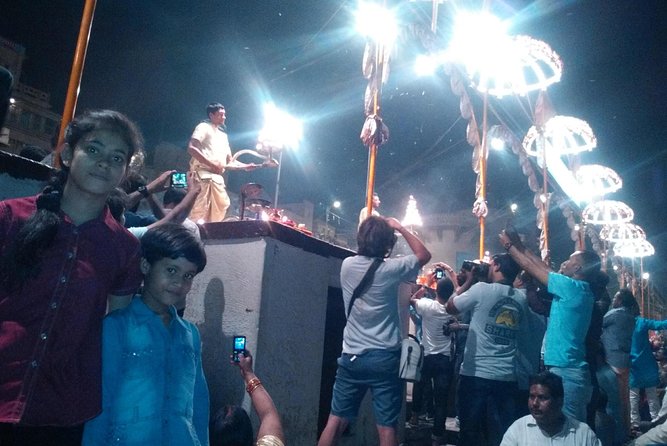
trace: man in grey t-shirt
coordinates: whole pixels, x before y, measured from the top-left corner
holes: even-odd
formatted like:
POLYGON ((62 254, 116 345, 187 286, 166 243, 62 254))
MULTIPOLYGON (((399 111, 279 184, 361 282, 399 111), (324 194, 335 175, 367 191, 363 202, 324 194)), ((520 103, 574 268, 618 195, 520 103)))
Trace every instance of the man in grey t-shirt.
POLYGON ((518 266, 508 254, 494 256, 489 267, 488 278, 492 283, 479 282, 463 293, 449 300, 447 304, 447 311, 451 314, 470 311, 471 321, 460 373, 459 398, 460 446, 479 446, 487 444, 498 445, 503 434, 513 421, 516 410, 515 397, 518 390, 514 362, 517 349, 517 340, 526 328, 527 301, 523 291, 511 286, 519 270, 518 266), (483 438, 483 426, 490 410, 491 415, 487 423, 489 431, 485 442, 483 438))

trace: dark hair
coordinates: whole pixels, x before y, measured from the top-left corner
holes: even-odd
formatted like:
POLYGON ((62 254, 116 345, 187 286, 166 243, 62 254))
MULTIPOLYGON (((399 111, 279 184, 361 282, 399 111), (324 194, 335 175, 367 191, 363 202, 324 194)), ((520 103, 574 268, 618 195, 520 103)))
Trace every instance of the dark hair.
MULTIPOLYGON (((37 210, 25 223, 18 233, 16 238, 10 247, 3 253, 0 272, 1 278, 0 282, 10 289, 21 285, 28 279, 37 275, 40 267, 39 259, 42 252, 50 248, 61 223, 59 212, 64 186, 67 181, 69 170, 67 166, 62 165, 61 169, 54 171, 48 185, 37 198, 37 210)), ((142 136, 136 125, 120 112, 109 110, 96 110, 87 112, 75 118, 68 126, 65 133, 65 143, 74 151, 79 143, 87 134, 97 130, 111 130, 118 133, 128 147, 127 165, 129 166, 134 156, 142 151, 142 136)))
POLYGON ((163 196, 163 206, 170 204, 177 205, 183 200, 187 193, 184 188, 173 188, 173 187, 166 190, 163 196))
POLYGON ((223 109, 224 111, 225 107, 220 103, 216 102, 212 103, 209 103, 206 108, 207 116, 218 111, 218 110, 223 109))
POLYGON ((183 257, 197 266, 197 273, 201 272, 204 268, 207 262, 206 254, 202 244, 190 231, 180 224, 172 223, 166 223, 150 229, 142 236, 141 241, 142 257, 152 264, 164 258, 168 258, 175 259, 183 257))
POLYGON ((632 292, 628 288, 623 288, 616 293, 615 298, 618 298, 622 307, 624 307, 630 311, 635 316, 639 315, 639 306, 637 301, 632 292))
POLYGON ((537 385, 541 385, 545 387, 549 388, 550 392, 552 398, 557 399, 563 399, 564 395, 563 382, 561 377, 549 371, 545 371, 536 375, 534 375, 529 378, 529 386, 537 385))
POLYGON ((586 281, 590 283, 600 280, 598 276, 600 272, 601 266, 601 260, 597 253, 588 250, 584 250, 575 252, 575 254, 581 257, 582 261, 582 265, 581 274, 586 281))
POLYGON ((110 194, 107 200, 107 205, 109 208, 111 214, 120 224, 127 205, 128 195, 123 189, 119 188, 115 188, 110 194))
POLYGON ((492 259, 499 267, 500 272, 502 273, 506 281, 507 281, 511 284, 513 283, 517 275, 521 270, 521 269, 517 262, 507 253, 497 254, 492 257, 492 259))
POLYGON ((210 431, 210 446, 251 446, 254 444, 253 435, 253 431, 250 419, 246 411, 242 407, 231 405, 227 405, 218 411, 211 420, 210 431))
POLYGON ((437 282, 437 286, 436 291, 438 296, 445 301, 448 300, 454 291, 454 285, 450 278, 446 277, 441 279, 437 282))
POLYGON ((357 240, 358 246, 358 255, 370 257, 383 258, 388 256, 397 240, 394 230, 383 217, 374 216, 370 216, 361 223, 358 232, 357 240))
POLYGON ((44 148, 34 145, 24 145, 20 152, 19 151, 19 156, 38 162, 41 162, 50 152, 44 148))

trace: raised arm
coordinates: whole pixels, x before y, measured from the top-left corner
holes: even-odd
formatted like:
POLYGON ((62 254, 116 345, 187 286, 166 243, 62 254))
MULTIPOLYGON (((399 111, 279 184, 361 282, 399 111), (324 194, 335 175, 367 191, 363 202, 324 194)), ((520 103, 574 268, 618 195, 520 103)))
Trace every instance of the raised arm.
POLYGON ((258 431, 258 439, 266 435, 272 435, 285 442, 281 421, 276 408, 269 394, 255 374, 252 367, 253 360, 250 353, 247 351, 239 355, 240 359, 238 363, 232 361, 232 363, 238 366, 242 376, 246 385, 246 390, 251 398, 252 404, 260 421, 260 425, 258 431))
POLYGON ((499 235, 499 240, 506 250, 519 265, 524 270, 541 283, 547 286, 549 272, 552 272, 547 265, 536 255, 529 251, 517 240, 512 240, 508 234, 503 230, 499 235))
POLYGON ((422 266, 429 262, 431 258, 431 254, 419 239, 407 229, 401 225, 399 221, 394 218, 386 218, 391 228, 399 232, 404 238, 415 255, 417 256, 420 266, 422 266))
POLYGON ((171 222, 181 224, 188 217, 197 197, 201 191, 201 185, 196 178, 196 172, 188 172, 188 189, 187 194, 183 197, 182 201, 178 204, 162 218, 156 222, 148 226, 149 229, 171 222))
MULTIPOLYGON (((161 218, 165 215, 162 209, 156 202, 152 196, 157 193, 162 192, 169 188, 171 174, 175 173, 175 170, 169 170, 162 173, 152 181, 146 185, 146 189, 147 197, 152 210, 157 218, 161 218), (155 207, 157 205, 157 210, 155 207)), ((126 205, 129 210, 139 203, 144 196, 141 192, 137 191, 128 194, 127 204, 126 205)))

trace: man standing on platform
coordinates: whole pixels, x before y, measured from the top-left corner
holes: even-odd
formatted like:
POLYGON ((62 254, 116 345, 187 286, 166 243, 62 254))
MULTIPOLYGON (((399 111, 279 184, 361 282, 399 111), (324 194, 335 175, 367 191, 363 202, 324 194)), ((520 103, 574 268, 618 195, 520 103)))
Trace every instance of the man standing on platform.
POLYGON ((190 214, 190 219, 196 222, 218 222, 224 219, 230 203, 222 174, 228 170, 241 170, 250 171, 260 166, 253 164, 246 164, 232 159, 232 155, 227 134, 219 128, 224 125, 226 118, 226 112, 224 106, 219 103, 210 103, 206 109, 209 119, 197 125, 191 137, 188 147, 188 152, 192 157, 190 163, 190 171, 195 172, 201 184, 202 189, 190 214))
MULTIPOLYGON (((377 209, 378 209, 381 203, 380 199, 377 193, 373 193, 372 208, 371 215, 375 216, 379 216, 381 215, 377 209)), ((366 205, 361 210, 359 216, 359 227, 363 221, 368 217, 368 211, 366 205)))

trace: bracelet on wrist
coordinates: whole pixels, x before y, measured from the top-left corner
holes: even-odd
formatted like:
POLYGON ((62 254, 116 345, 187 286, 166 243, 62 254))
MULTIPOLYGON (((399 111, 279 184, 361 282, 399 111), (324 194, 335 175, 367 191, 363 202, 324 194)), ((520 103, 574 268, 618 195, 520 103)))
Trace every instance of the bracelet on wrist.
POLYGON ((513 245, 514 244, 510 241, 508 241, 508 242, 504 244, 504 247, 506 251, 509 251, 510 249, 513 245))
POLYGON ((250 396, 258 387, 262 386, 262 385, 261 381, 257 378, 253 378, 247 383, 246 387, 246 391, 250 396))

